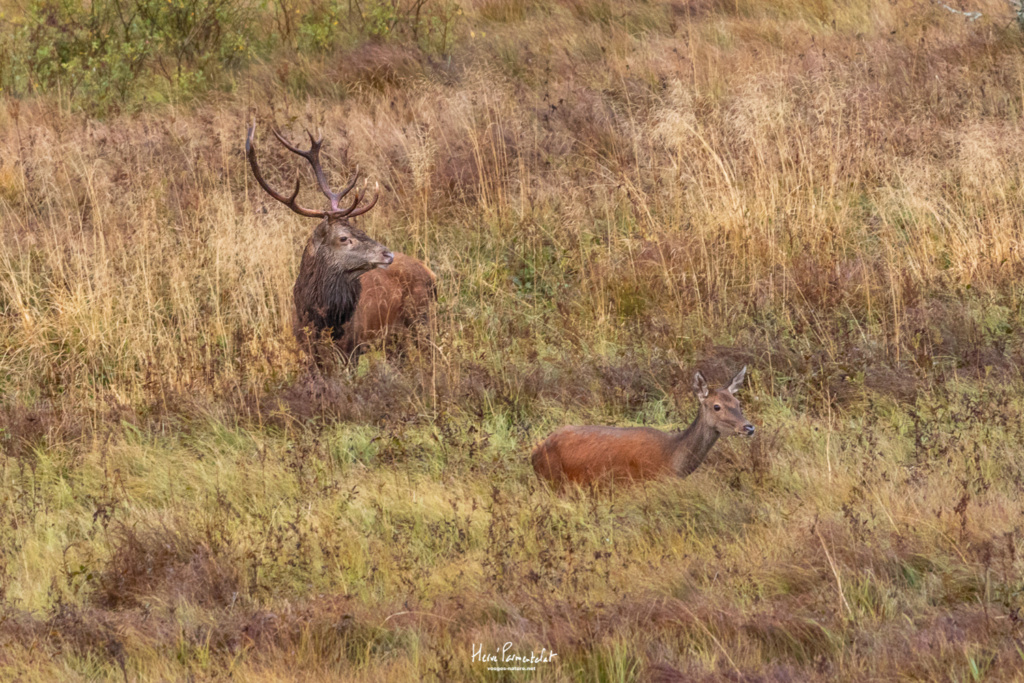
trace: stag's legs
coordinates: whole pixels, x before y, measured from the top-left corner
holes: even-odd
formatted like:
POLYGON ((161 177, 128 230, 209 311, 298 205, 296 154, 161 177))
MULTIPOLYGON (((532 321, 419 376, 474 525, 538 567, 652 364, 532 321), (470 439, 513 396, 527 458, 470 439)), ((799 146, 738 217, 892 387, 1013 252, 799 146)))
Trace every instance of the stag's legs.
POLYGON ((330 330, 317 331, 309 327, 296 330, 296 336, 299 342, 300 350, 307 363, 307 372, 312 375, 327 376, 334 374, 340 366, 347 366, 350 361, 349 354, 342 351, 338 346, 333 338, 330 330))

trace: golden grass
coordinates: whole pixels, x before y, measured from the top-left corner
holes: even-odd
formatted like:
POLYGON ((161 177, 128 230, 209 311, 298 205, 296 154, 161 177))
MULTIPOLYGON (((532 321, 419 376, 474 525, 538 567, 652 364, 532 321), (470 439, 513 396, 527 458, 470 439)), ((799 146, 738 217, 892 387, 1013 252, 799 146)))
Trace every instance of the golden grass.
POLYGON ((1019 493, 1023 468, 1024 269, 1024 40, 1015 27, 989 18, 969 24, 931 4, 777 2, 602 3, 483 0, 466 5, 466 32, 450 63, 435 63, 406 45, 372 44, 321 57, 289 56, 236 73, 233 92, 101 120, 71 112, 59 98, 3 102, 0 125, 0 677, 16 679, 238 680, 1005 680, 1021 678, 1019 493), (321 125, 336 169, 340 146, 388 190, 361 226, 389 246, 426 259, 441 282, 435 351, 396 362, 379 351, 313 392, 290 334, 290 288, 310 225, 263 195, 250 179, 241 148, 251 113, 261 118, 262 154, 275 183, 289 182, 296 164, 269 141, 269 123, 321 125), (693 411, 688 382, 698 366, 722 381, 744 363, 752 368, 743 406, 761 434, 754 442, 726 443, 688 480, 558 496, 535 483, 525 454, 552 427, 572 421, 681 427, 693 411), (528 674, 491 673, 470 654, 512 641, 517 651, 555 649, 560 658, 528 674))

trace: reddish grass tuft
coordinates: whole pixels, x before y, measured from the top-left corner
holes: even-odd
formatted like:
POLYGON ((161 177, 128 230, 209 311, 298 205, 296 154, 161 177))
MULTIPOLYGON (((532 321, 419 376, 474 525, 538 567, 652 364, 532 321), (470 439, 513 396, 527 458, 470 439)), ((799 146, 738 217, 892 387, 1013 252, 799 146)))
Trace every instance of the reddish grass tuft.
POLYGON ((121 524, 111 529, 112 553, 99 575, 93 600, 96 605, 105 609, 118 610, 137 608, 147 599, 161 599, 173 604, 185 602, 207 607, 222 607, 235 603, 242 589, 242 581, 237 569, 228 558, 211 547, 209 542, 167 526, 140 529, 121 524))

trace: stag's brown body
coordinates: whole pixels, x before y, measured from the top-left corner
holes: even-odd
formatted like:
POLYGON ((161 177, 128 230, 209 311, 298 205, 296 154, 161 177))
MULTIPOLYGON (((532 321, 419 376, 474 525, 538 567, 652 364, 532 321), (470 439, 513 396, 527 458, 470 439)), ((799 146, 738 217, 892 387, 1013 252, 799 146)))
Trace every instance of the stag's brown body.
POLYGON ((295 331, 300 340, 330 338, 346 360, 353 361, 374 343, 403 331, 426 326, 434 299, 436 276, 423 262, 401 253, 394 253, 392 261, 387 267, 347 274, 339 272, 319 256, 315 239, 311 239, 304 253, 293 292, 296 314, 295 331))
POLYGON ((643 480, 669 475, 685 477, 702 464, 719 437, 735 434, 752 435, 755 428, 744 418, 734 394, 740 388, 745 372, 745 367, 729 386, 715 391, 710 391, 702 375, 697 373, 694 379, 694 389, 700 403, 698 415, 690 426, 682 432, 664 432, 650 428, 621 428, 597 426, 568 426, 557 429, 535 448, 532 454, 532 464, 537 475, 560 486, 571 483, 584 484, 606 480, 643 480))
MULTIPOLYGON (((295 308, 295 332, 301 338, 310 337, 317 338, 325 334, 334 337, 334 330, 343 331, 353 317, 362 298, 362 278, 378 269, 370 270, 357 263, 352 267, 344 267, 332 255, 331 238, 328 221, 324 221, 314 232, 304 250, 293 292, 295 308)), ((347 231, 347 238, 352 238, 352 228, 347 231)), ((393 260, 393 256, 385 267, 389 267, 393 260)))
POLYGON ((367 347, 398 332, 425 327, 429 319, 432 304, 435 298, 436 276, 422 261, 401 253, 394 253, 394 262, 385 270, 376 270, 365 273, 360 280, 361 293, 354 313, 338 343, 340 350, 351 357, 356 356, 367 347))

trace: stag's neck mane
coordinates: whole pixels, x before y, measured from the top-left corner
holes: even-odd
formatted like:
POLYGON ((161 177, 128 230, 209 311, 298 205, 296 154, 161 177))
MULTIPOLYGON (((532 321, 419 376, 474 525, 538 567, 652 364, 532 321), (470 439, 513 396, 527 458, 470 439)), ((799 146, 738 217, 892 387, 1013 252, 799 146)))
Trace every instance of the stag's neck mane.
POLYGON ((329 328, 336 339, 342 335, 344 326, 352 318, 361 294, 360 271, 354 272, 350 271, 338 272, 330 268, 315 256, 306 253, 303 257, 299 275, 294 288, 295 302, 301 327, 309 326, 319 332, 329 328))

